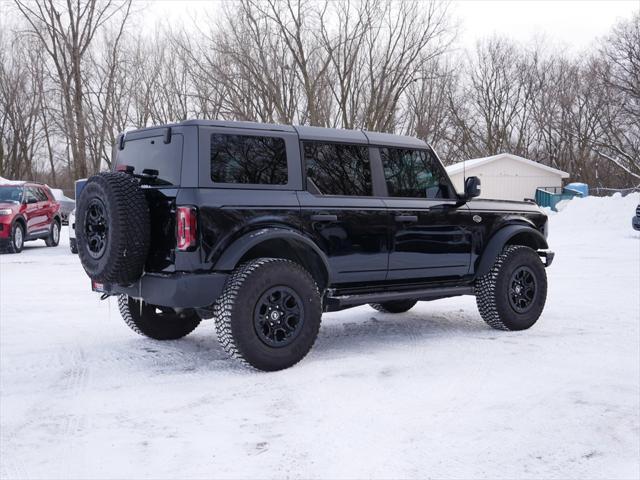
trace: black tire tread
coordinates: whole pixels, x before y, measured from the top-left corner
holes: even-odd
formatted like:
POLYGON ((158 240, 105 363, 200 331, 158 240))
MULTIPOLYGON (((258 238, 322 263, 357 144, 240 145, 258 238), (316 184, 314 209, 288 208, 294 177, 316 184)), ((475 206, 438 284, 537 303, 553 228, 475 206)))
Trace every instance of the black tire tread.
MULTIPOLYGON (((232 358, 238 361, 240 365, 248 369, 257 370, 242 354, 240 349, 239 349, 232 331, 232 322, 233 308, 237 300, 239 290, 247 279, 259 268, 269 263, 276 262, 286 263, 293 268, 297 269, 309 278, 319 296, 317 285, 309 273, 300 265, 290 260, 278 258, 265 258, 251 260, 239 266, 232 272, 227 280, 225 287, 214 307, 214 314, 216 334, 219 342, 227 354, 232 358)), ((316 338, 318 331, 315 331, 316 338)))
POLYGON ((118 295, 118 307, 121 315, 128 327, 139 335, 158 340, 173 340, 181 338, 189 334, 195 330, 201 321, 194 312, 191 317, 170 325, 168 328, 163 328, 160 322, 154 322, 152 329, 148 326, 143 318, 138 313, 132 312, 128 295, 118 295), (179 326, 183 328, 175 328, 179 326))
MULTIPOLYGON (((95 281, 110 283, 127 284, 134 282, 142 275, 149 251, 150 235, 150 218, 149 209, 144 194, 137 181, 131 176, 123 172, 105 172, 92 177, 84 188, 83 193, 87 191, 90 181, 100 182, 104 188, 112 192, 112 198, 117 200, 108 207, 114 209, 115 214, 109 217, 110 222, 118 222, 109 224, 113 234, 109 241, 115 241, 109 260, 102 271, 96 272, 86 265, 93 261, 85 250, 85 239, 82 227, 76 231, 76 242, 81 261, 88 275, 95 281)), ((81 195, 80 206, 76 220, 76 224, 82 225, 84 214, 84 199, 81 195)), ((107 203, 108 199, 102 198, 103 202, 107 203)))
POLYGON ((479 312, 482 318, 488 325, 497 330, 510 331, 516 330, 503 321, 498 310, 497 297, 498 292, 496 290, 498 276, 502 270, 506 261, 519 252, 525 250, 532 250, 528 247, 519 245, 507 245, 497 257, 490 271, 486 274, 476 280, 475 288, 476 302, 479 312))
POLYGON ((409 310, 417 304, 417 300, 404 300, 400 301, 395 301, 379 303, 372 303, 368 305, 379 312, 384 313, 392 314, 403 313, 409 310))

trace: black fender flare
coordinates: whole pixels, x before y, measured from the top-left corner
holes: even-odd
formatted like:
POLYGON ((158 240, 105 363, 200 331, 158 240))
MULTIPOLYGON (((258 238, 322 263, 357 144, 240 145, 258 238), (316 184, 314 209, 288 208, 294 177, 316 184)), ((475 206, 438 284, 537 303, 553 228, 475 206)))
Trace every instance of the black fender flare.
POLYGON ((310 248, 320 259, 324 266, 329 283, 331 279, 331 272, 328 260, 325 254, 313 241, 302 234, 294 230, 284 228, 272 227, 266 227, 246 233, 235 240, 227 247, 215 263, 213 269, 215 271, 230 271, 236 268, 245 254, 255 247, 262 243, 272 240, 281 240, 298 242, 310 248))
POLYGON ((495 260, 508 242, 517 235, 526 235, 532 240, 533 244, 529 246, 537 250, 548 249, 548 245, 546 239, 543 234, 531 226, 519 224, 520 225, 507 225, 498 230, 489 240, 482 254, 476 264, 475 277, 479 277, 488 273, 495 260))

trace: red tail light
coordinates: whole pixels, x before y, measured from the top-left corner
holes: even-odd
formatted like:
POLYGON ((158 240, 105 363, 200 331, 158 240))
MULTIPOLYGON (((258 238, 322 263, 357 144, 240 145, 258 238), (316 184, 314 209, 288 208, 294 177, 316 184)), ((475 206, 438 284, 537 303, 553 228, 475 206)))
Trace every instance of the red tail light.
POLYGON ((177 236, 177 249, 183 251, 187 251, 195 247, 197 243, 197 213, 195 207, 187 206, 177 208, 176 218, 177 228, 176 232, 177 236))

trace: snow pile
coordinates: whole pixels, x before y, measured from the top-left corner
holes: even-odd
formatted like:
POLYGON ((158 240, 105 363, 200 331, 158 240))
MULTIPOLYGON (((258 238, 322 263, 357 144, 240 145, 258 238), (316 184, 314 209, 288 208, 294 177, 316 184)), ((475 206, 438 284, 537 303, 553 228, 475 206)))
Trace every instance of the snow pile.
POLYGON ((601 197, 591 196, 584 198, 574 198, 568 201, 562 210, 556 214, 551 216, 551 223, 565 229, 570 230, 574 229, 581 232, 588 231, 597 231, 601 234, 617 234, 634 232, 631 228, 631 219, 635 214, 635 210, 640 201, 640 193, 629 194, 623 197, 619 192, 609 197, 601 197))
POLYGON ((549 245, 557 256, 548 271, 549 285, 546 307, 537 325, 525 332, 494 331, 482 322, 472 296, 422 302, 402 315, 381 314, 366 306, 324 315, 318 340, 309 355, 293 369, 271 373, 246 372, 229 361, 215 339, 213 323, 205 320, 193 333, 179 341, 159 342, 137 336, 122 322, 114 299, 102 302, 92 291, 76 255, 69 253, 66 226, 58 248, 47 248, 42 241, 28 243, 20 255, 0 255, 0 479, 29 478, 125 479, 136 478, 360 478, 621 479, 640 478, 640 233, 631 229, 631 219, 640 196, 577 199, 551 218, 549 245))

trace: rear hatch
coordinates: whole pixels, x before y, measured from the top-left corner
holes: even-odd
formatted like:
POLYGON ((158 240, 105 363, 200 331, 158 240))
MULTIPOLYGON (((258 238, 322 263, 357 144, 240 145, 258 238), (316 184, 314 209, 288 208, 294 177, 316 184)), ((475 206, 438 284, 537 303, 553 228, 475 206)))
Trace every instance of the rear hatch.
POLYGON ((112 165, 114 170, 127 170, 138 176, 142 176, 140 181, 149 205, 151 233, 149 256, 145 267, 146 271, 155 272, 175 272, 175 249, 176 245, 175 222, 176 214, 175 201, 181 181, 183 138, 181 134, 172 134, 169 127, 138 130, 120 137, 114 148, 112 165))

